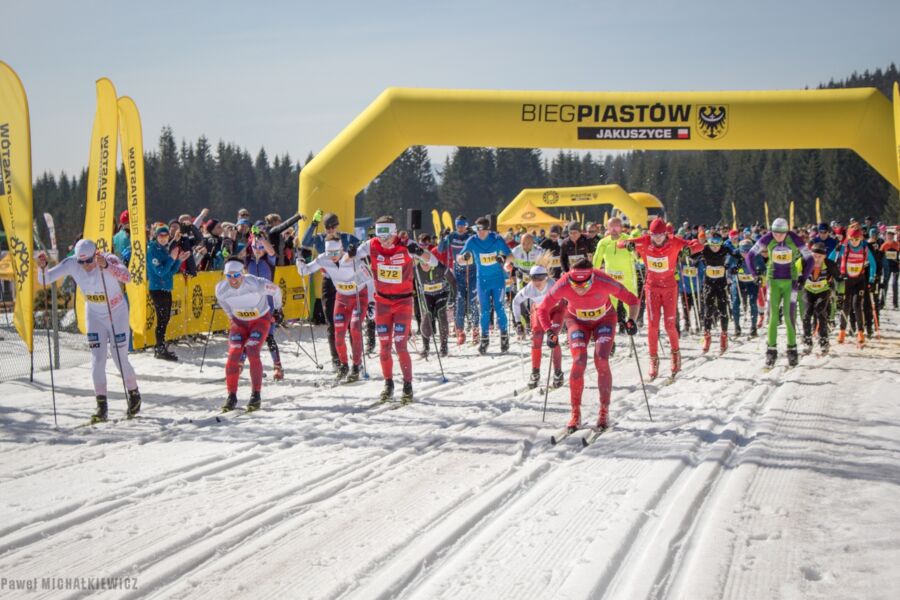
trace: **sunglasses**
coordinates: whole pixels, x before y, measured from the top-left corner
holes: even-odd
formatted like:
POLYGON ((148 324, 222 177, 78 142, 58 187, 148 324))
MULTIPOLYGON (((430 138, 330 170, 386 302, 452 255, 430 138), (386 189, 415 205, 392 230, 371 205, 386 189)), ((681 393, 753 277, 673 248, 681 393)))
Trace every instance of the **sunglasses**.
POLYGON ((593 279, 592 277, 582 282, 578 282, 570 278, 569 283, 573 288, 580 289, 588 289, 592 286, 593 279))
POLYGON ((548 276, 546 275, 534 275, 530 277, 532 281, 536 281, 538 282, 546 280, 548 276))
POLYGON ((239 272, 235 273, 229 273, 225 275, 227 279, 234 279, 242 277, 243 273, 239 272))
POLYGON ((95 256, 93 256, 87 259, 77 259, 77 263, 80 264, 90 264, 94 263, 95 259, 95 256))
POLYGON ((396 225, 392 224, 389 226, 376 226, 375 230, 376 236, 381 237, 387 237, 396 234, 396 225))
POLYGON ((476 225, 475 227, 476 231, 484 231, 488 229, 488 228, 482 225, 476 225))

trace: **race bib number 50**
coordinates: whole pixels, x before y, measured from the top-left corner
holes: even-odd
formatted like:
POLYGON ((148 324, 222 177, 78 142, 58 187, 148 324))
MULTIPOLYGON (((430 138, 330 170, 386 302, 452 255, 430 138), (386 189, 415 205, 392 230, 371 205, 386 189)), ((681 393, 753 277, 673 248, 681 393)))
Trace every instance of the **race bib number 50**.
POLYGON ((392 284, 400 284, 402 277, 402 267, 395 265, 378 265, 377 272, 377 279, 382 282, 392 284))
POLYGON ((668 272, 669 268, 668 261, 668 257, 665 256, 661 257, 647 257, 647 263, 648 269, 653 272, 662 273, 668 272))

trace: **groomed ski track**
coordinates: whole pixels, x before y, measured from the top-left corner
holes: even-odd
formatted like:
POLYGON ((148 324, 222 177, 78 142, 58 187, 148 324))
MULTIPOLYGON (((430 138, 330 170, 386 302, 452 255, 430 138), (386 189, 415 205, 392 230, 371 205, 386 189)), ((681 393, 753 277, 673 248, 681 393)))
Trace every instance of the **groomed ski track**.
MULTIPOLYGON (((440 383, 436 360, 415 358, 416 402, 395 410, 367 409, 382 387, 376 356, 368 359, 372 380, 331 389, 314 387, 323 375, 280 334, 288 381, 263 385, 264 411, 202 426, 191 421, 208 418, 222 401, 223 342, 211 343, 204 374, 196 373, 201 348, 179 350, 184 362, 170 365, 139 354, 134 359, 144 397, 143 419, 80 429, 93 405, 88 366, 57 372, 60 431, 52 430, 47 373, 36 376, 37 384, 3 383, 0 485, 0 572, 5 577, 136 577, 139 587, 131 592, 36 591, 26 597, 303 598, 893 598, 900 585, 896 564, 900 558, 900 410, 895 399, 900 379, 900 319, 897 312, 884 311, 881 337, 864 350, 833 344, 831 357, 806 356, 795 369, 787 369, 783 349, 776 369, 763 373, 764 338, 739 340, 724 354, 701 355, 696 334, 683 339, 684 372, 670 385, 647 383, 654 422, 649 421, 626 336, 617 337, 612 414, 618 425, 585 450, 575 436, 552 448, 548 438, 568 417, 568 388, 550 392, 547 422, 541 423, 542 394, 513 394, 525 384, 519 353, 529 351, 514 340, 509 355, 481 357, 468 345, 443 361, 449 383, 440 383)), ((589 362, 584 414, 588 420, 597 413, 595 374, 589 362)), ((115 371, 109 370, 111 417, 125 410, 115 371)), ((646 331, 640 331, 637 348, 646 372, 646 331)), ((246 374, 238 398, 247 401, 246 374)))

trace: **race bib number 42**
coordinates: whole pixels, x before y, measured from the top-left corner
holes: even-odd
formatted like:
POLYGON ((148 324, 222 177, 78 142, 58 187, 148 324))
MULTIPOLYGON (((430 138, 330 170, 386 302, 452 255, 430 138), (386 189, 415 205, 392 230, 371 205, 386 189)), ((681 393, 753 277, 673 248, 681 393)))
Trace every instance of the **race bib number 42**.
POLYGON ((402 277, 402 267, 395 265, 378 265, 377 272, 377 279, 382 282, 392 284, 397 284, 401 283, 402 277))
POLYGON ((786 248, 779 249, 772 250, 771 256, 774 263, 781 264, 788 264, 792 262, 792 257, 793 255, 791 250, 786 248))
POLYGON ((647 263, 648 269, 653 272, 662 273, 668 272, 669 268, 668 261, 668 257, 665 256, 661 257, 647 257, 647 263))

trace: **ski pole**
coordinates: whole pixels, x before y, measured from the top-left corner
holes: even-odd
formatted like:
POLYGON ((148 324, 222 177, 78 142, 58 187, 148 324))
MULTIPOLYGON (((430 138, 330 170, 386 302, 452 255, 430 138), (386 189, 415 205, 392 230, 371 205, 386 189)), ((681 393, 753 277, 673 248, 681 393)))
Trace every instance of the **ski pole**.
POLYGON ((873 320, 875 328, 876 333, 876 337, 880 340, 881 339, 879 321, 875 303, 872 292, 870 295, 870 300, 872 307, 873 320))
POLYGON ((647 408, 649 417, 651 422, 653 421, 645 386, 639 359, 637 355, 634 339, 634 335, 629 335, 630 340, 631 344, 635 357, 643 394, 647 408))
MULTIPOLYGON (((49 315, 45 313, 45 324, 47 331, 48 354, 50 370, 51 386, 54 420, 54 426, 58 429, 57 413, 55 393, 54 371, 51 339, 50 332, 50 325, 48 322, 49 315)), ((49 306, 49 293, 47 281, 47 272, 46 267, 42 267, 43 275, 45 299, 45 306, 49 306)))
MULTIPOLYGON (((363 371, 363 378, 368 381, 369 378, 366 363, 366 354, 362 348, 363 322, 364 316, 361 310, 360 294, 359 287, 359 282, 357 277, 356 288, 356 297, 358 320, 360 331, 361 344, 360 345, 360 354, 362 355, 363 371)), ((354 255, 353 260, 353 265, 354 273, 357 273, 356 260, 354 255)))
POLYGON ((122 361, 120 351, 117 340, 117 335, 115 330, 111 308, 109 301, 108 293, 104 275, 101 271, 100 277, 104 292, 104 296, 110 321, 110 326, 113 336, 112 343, 116 350, 117 362, 117 366, 121 377, 126 400, 129 398, 126 382, 125 384, 124 373, 122 367, 122 361))
POLYGON ((311 276, 309 276, 308 282, 309 282, 304 291, 304 295, 308 313, 307 314, 313 349, 313 357, 304 349, 300 345, 299 338, 297 342, 299 346, 313 361, 317 369, 322 370, 325 368, 319 362, 317 358, 317 353, 314 330, 312 322, 313 316, 309 299, 309 291, 312 285, 311 276))
POLYGON ((207 353, 208 344, 211 337, 211 333, 214 319, 215 311, 217 306, 214 302, 212 312, 209 324, 207 337, 204 346, 199 372, 203 373, 202 372, 203 367, 205 362, 205 357, 207 353))
POLYGON ((548 373, 546 382, 545 387, 545 394, 542 417, 542 422, 545 422, 546 413, 548 401, 550 380, 552 371, 553 371, 552 348, 551 350, 550 356, 548 359, 548 373))

